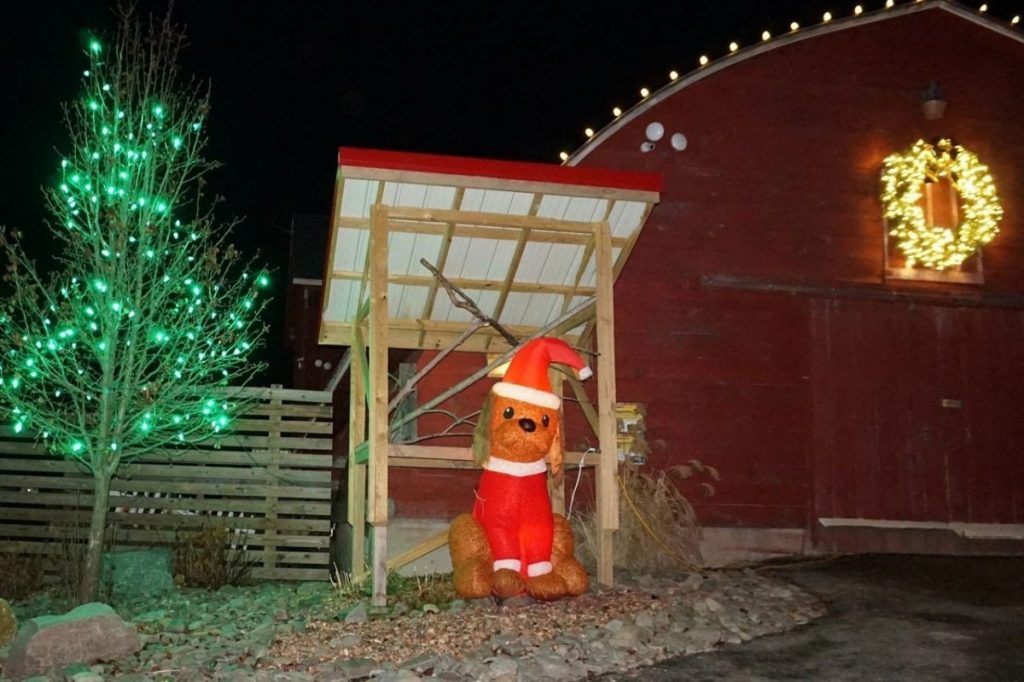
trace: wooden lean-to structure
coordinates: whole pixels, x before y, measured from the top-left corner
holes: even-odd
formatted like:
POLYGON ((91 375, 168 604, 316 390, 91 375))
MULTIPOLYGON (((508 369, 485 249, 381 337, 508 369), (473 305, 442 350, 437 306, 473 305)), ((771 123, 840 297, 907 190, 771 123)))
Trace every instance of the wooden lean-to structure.
MULTIPOLYGON (((457 351, 498 355, 488 367, 498 367, 513 351, 509 338, 452 302, 447 289, 427 265, 437 269, 447 284, 463 291, 488 316, 521 341, 540 335, 560 336, 573 345, 596 349, 597 405, 592 407, 583 391, 577 392, 597 434, 600 452, 596 467, 599 539, 597 580, 612 583, 612 537, 618 522, 613 285, 661 191, 660 175, 342 148, 340 152, 322 299, 320 342, 352 347, 346 518, 351 538, 351 566, 342 567, 357 576, 365 574, 364 558, 369 554, 375 603, 383 602, 386 590, 389 467, 473 466, 470 448, 392 444, 390 434, 399 425, 389 414, 388 349, 444 349, 458 343, 457 351)), ((428 538, 405 558, 438 548, 444 538, 428 538)), ((484 369, 461 384, 467 386, 486 375, 484 369)))

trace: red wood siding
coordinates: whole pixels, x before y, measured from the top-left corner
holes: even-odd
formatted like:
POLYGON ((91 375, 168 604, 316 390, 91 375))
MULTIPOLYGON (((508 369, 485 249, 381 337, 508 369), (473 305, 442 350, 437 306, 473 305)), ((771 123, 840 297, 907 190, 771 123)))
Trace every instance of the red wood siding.
POLYGON ((1024 433, 1019 416, 1024 380, 1021 309, 997 309, 830 299, 829 287, 849 285, 1024 295, 1024 137, 1018 134, 1024 72, 1024 45, 941 10, 931 10, 836 32, 778 48, 714 74, 675 93, 623 127, 584 158, 582 164, 664 173, 665 189, 616 287, 619 399, 647 402, 653 465, 663 467, 695 457, 721 469, 717 496, 694 502, 705 525, 815 526, 816 516, 1020 523, 1024 493, 1024 433), (884 283, 879 175, 884 157, 922 138, 950 137, 978 153, 994 174, 1005 211, 1001 234, 985 250, 985 284, 977 287, 884 283), (726 275, 808 284, 814 297, 702 289, 700 277, 726 275), (645 126, 654 120, 687 135, 690 148, 679 154, 663 143, 647 155, 639 152, 645 126), (926 121, 920 111, 919 93, 934 79, 943 86, 949 103, 943 120, 926 121), (943 397, 964 402, 961 409, 941 407, 943 397))

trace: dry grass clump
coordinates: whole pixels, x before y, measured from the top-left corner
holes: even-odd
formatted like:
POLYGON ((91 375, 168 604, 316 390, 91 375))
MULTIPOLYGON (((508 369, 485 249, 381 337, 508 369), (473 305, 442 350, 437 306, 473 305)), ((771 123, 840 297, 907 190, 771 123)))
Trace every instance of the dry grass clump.
MULTIPOLYGON (((619 512, 619 529, 615 535, 613 558, 615 567, 637 572, 657 574, 680 569, 696 570, 704 563, 700 549, 701 527, 691 504, 678 486, 678 482, 701 475, 713 481, 719 481, 719 472, 714 468, 692 458, 688 463, 654 473, 642 472, 637 467, 625 466, 618 476, 620 497, 619 512)), ((575 525, 581 559, 596 566, 598 531, 595 514, 587 514, 575 525)), ((709 481, 701 481, 698 487, 706 497, 714 494, 714 485, 709 481)))
POLYGON ((46 561, 44 555, 36 554, 32 555, 9 552, 1 552, 0 557, 0 597, 9 600, 21 600, 42 590, 46 561))
POLYGON ((244 548, 232 547, 232 541, 236 539, 234 534, 225 526, 213 526, 196 531, 183 533, 177 537, 173 553, 175 581, 186 586, 210 589, 216 589, 225 585, 236 585, 248 580, 256 563, 244 548))

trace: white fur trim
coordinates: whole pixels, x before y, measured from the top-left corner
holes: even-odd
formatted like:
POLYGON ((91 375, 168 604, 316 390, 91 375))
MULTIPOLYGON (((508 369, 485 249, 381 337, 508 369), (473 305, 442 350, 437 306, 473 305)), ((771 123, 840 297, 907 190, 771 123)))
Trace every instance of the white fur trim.
POLYGON ((534 577, 548 574, 552 572, 553 568, 551 562, 545 561, 531 564, 527 567, 527 573, 528 577, 534 577))
POLYGON ((581 369, 577 371, 578 377, 581 380, 586 380, 593 376, 593 372, 589 366, 586 366, 581 369))
POLYGON ((518 572, 521 570, 521 561, 517 559, 503 559, 501 560, 497 560, 493 562, 493 570, 496 571, 503 569, 509 569, 518 572))
POLYGON ((526 386, 507 382, 499 382, 494 385, 492 390, 498 395, 503 397, 515 399, 535 405, 552 409, 557 409, 561 406, 561 401, 555 394, 526 386))
POLYGON ((524 477, 547 472, 547 467, 546 463, 543 459, 532 462, 516 462, 491 456, 487 459, 483 465, 484 469, 498 473, 506 474, 517 477, 524 477))

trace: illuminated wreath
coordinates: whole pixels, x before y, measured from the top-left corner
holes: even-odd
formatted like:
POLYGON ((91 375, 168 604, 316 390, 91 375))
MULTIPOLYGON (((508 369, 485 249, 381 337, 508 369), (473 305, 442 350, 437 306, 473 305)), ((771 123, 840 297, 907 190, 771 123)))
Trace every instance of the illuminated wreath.
POLYGON ((904 153, 891 155, 885 159, 882 177, 882 200, 890 234, 906 257, 907 267, 918 265, 939 270, 956 267, 995 237, 1003 213, 989 169, 978 160, 978 156, 944 138, 933 145, 921 140, 904 153), (929 227, 920 204, 924 182, 948 178, 958 193, 961 219, 957 227, 929 227))

